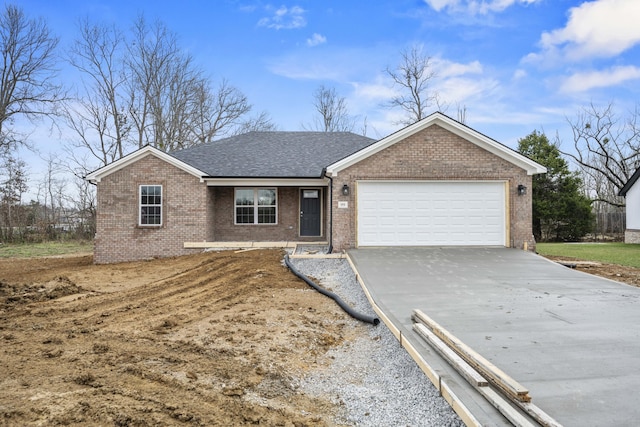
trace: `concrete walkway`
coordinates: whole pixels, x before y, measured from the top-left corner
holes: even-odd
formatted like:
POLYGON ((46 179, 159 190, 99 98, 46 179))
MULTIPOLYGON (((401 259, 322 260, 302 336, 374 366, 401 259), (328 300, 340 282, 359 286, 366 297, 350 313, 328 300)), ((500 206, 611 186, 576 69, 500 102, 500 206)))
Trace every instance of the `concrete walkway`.
POLYGON ((347 253, 374 301, 448 385, 481 425, 510 425, 507 421, 472 388, 458 374, 412 331, 411 313, 414 308, 421 310, 477 352, 528 389, 533 403, 564 426, 636 426, 640 416, 640 289, 572 270, 531 253, 508 248, 371 248, 351 250, 347 253))

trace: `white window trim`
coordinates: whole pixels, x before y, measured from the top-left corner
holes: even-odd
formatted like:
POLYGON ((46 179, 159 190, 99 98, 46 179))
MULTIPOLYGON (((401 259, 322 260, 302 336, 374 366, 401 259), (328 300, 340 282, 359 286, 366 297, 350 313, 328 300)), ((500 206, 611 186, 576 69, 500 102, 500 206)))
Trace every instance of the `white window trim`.
POLYGON ((274 187, 235 187, 233 195, 233 209, 234 225, 237 225, 241 226, 245 225, 249 226, 253 225, 264 226, 269 226, 278 225, 278 189, 274 187), (258 209, 260 205, 258 205, 258 190, 273 190, 275 193, 275 222, 271 223, 258 223, 258 209), (254 222, 250 223, 237 223, 237 208, 243 206, 236 205, 236 190, 253 190, 254 194, 254 205, 245 205, 245 207, 252 206, 254 209, 254 222))
POLYGON ((163 185, 159 184, 139 184, 138 199, 138 227, 162 227, 164 222, 164 211, 163 207, 164 201, 164 192, 163 185), (153 206, 151 207, 160 206, 160 224, 142 224, 142 207, 144 206, 153 206), (160 197, 161 197, 159 205, 153 204, 142 205, 142 187, 160 187, 160 197))

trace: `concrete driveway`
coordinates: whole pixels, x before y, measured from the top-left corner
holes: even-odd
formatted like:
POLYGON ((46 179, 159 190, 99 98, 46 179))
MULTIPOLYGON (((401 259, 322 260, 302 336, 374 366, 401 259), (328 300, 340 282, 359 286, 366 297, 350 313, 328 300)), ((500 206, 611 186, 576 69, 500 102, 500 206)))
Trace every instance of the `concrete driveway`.
POLYGON ((463 403, 482 425, 509 425, 495 410, 412 331, 412 309, 420 309, 461 340, 528 389, 533 403, 564 426, 636 426, 640 419, 640 400, 637 393, 640 386, 640 289, 572 270, 531 253, 508 248, 472 248, 398 247, 394 248, 371 248, 350 250, 348 254, 376 304, 415 346, 433 368, 451 387, 463 403))

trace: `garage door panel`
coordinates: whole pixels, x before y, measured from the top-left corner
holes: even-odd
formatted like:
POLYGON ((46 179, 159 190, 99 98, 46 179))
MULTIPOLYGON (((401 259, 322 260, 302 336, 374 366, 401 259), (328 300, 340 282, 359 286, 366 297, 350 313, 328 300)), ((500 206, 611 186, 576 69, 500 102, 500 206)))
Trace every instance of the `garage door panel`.
POLYGON ((363 246, 408 245, 505 245, 505 207, 504 182, 397 182, 393 181, 379 182, 360 181, 358 185, 357 207, 358 211, 358 245, 363 246))

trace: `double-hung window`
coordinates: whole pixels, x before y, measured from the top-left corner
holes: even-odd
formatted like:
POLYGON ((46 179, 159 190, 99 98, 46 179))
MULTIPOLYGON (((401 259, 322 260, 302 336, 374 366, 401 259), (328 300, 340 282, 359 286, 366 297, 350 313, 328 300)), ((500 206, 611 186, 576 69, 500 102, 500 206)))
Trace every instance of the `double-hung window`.
POLYGON ((140 185, 139 190, 139 226, 162 226, 162 185, 140 185))
POLYGON ((276 189, 255 188, 237 188, 235 191, 235 224, 277 224, 277 193, 276 189))

